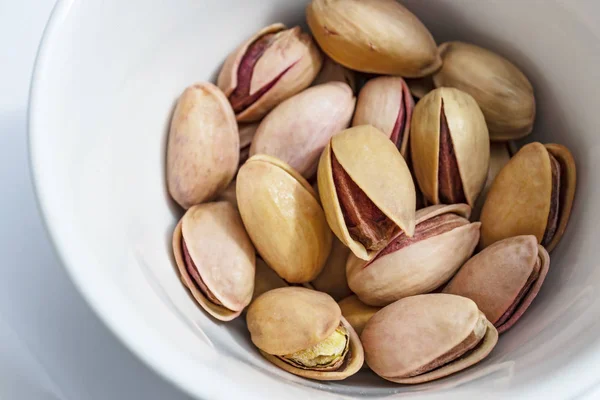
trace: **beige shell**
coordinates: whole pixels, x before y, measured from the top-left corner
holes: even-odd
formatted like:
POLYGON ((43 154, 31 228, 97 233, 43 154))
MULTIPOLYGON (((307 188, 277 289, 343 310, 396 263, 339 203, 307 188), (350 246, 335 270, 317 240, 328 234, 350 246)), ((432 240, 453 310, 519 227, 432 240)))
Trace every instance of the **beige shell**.
POLYGON ((337 301, 353 294, 348 286, 346 275, 346 261, 351 253, 349 249, 334 236, 331 252, 323 269, 319 276, 310 283, 316 290, 327 293, 337 301))
POLYGON ((211 315, 219 320, 228 321, 237 317, 250 302, 254 288, 255 270, 255 251, 245 231, 239 213, 227 202, 216 202, 194 206, 187 211, 178 224, 174 232, 172 244, 175 260, 183 283, 190 291, 195 300, 211 315), (189 271, 190 266, 195 268, 203 283, 221 304, 221 306, 209 300, 189 271), (184 239, 190 257, 194 266, 186 265, 183 244, 184 239))
POLYGON ((302 283, 311 281, 320 273, 331 250, 332 235, 326 221, 324 213, 309 183, 299 174, 282 161, 266 155, 256 155, 248 160, 240 169, 237 178, 237 193, 238 205, 245 227, 257 250, 265 262, 278 273, 280 277, 291 283, 302 283))
POLYGON ((340 132, 349 126, 354 110, 356 99, 351 89, 347 84, 340 82, 332 82, 309 88, 281 103, 266 116, 258 128, 250 149, 250 155, 261 154, 266 154, 280 159, 288 164, 306 178, 314 176, 317 170, 319 157, 332 136, 340 132))
POLYGON ((331 82, 343 82, 349 85, 354 93, 356 93, 357 87, 357 79, 356 72, 349 69, 337 63, 328 57, 324 58, 323 66, 319 74, 313 83, 313 86, 331 82))
POLYGON ((343 316, 358 334, 361 335, 367 323, 375 313, 382 309, 379 307, 375 307, 364 304, 356 295, 351 295, 338 302, 340 308, 343 316))
POLYGON ((441 66, 441 60, 432 35, 417 17, 396 0, 312 0, 306 11, 308 24, 316 40, 327 55, 337 62, 351 69, 369 73, 415 77, 431 74, 441 66))
POLYGON ((236 173, 239 157, 239 142, 238 129, 232 109, 223 93, 215 86, 209 83, 198 83, 187 88, 180 97, 173 115, 168 139, 166 169, 168 191, 175 201, 185 209, 197 204, 213 199, 228 186, 236 173))
POLYGON ((459 42, 449 42, 439 45, 439 51, 443 61, 442 68, 436 72, 433 78, 436 87, 454 87, 472 95, 479 105, 485 117, 488 127, 491 140, 505 141, 521 138, 529 134, 532 130, 536 113, 536 107, 533 87, 525 75, 513 64, 504 58, 486 49, 470 44, 459 42))

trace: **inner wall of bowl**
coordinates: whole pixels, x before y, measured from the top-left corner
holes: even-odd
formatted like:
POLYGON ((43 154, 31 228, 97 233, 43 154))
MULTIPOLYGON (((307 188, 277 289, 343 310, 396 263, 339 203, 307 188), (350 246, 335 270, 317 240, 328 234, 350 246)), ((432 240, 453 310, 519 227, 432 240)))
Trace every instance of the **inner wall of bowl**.
MULTIPOLYGON (((136 0, 125 2, 111 1, 74 3, 58 39, 64 44, 55 47, 47 75, 55 79, 39 90, 59 97, 39 100, 53 105, 40 121, 59 137, 39 138, 33 149, 54 149, 44 156, 54 164, 38 174, 63 197, 46 192, 46 210, 72 209, 55 231, 55 236, 77 236, 77 245, 100 266, 97 283, 118 291, 152 331, 160 334, 168 344, 200 366, 206 364, 228 376, 244 375, 247 390, 265 390, 263 385, 287 381, 290 393, 305 387, 342 394, 377 397, 403 392, 430 393, 462 390, 473 391, 492 387, 499 392, 527 394, 535 381, 546 380, 558 373, 569 374, 567 368, 596 346, 600 305, 595 294, 600 279, 595 247, 600 235, 597 228, 600 187, 591 173, 599 161, 600 100, 593 83, 597 82, 600 53, 596 27, 585 18, 593 2, 493 2, 440 0, 433 2, 403 1, 429 27, 438 43, 448 40, 462 40, 481 45, 504 55, 522 68, 535 87, 538 111, 534 134, 526 140, 563 143, 571 149, 577 162, 579 186, 568 231, 552 255, 550 273, 539 295, 518 325, 503 336, 491 356, 476 367, 440 381, 412 388, 388 384, 366 371, 344 382, 321 383, 300 379, 277 369, 261 358, 252 346, 242 319, 226 324, 216 322, 199 309, 179 281, 171 254, 171 233, 182 213, 167 195, 164 176, 165 148, 170 117, 176 100, 185 87, 199 80, 213 80, 228 52, 261 27, 271 23, 304 24, 304 1, 266 0, 151 2, 136 0), (90 104, 80 101, 94 96, 90 104), (113 28, 119 35, 105 33, 113 28)), ((84 282, 86 258, 73 256, 80 266, 68 266, 78 282, 84 282)))

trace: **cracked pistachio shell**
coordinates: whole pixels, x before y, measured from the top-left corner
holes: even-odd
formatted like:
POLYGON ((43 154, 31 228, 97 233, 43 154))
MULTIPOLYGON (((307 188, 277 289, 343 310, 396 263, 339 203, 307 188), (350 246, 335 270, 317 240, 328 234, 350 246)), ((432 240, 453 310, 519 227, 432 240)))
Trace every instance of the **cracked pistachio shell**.
POLYGON ((494 327, 479 310, 472 300, 458 296, 446 294, 426 294, 402 299, 382 309, 369 320, 361 336, 367 363, 372 370, 384 379, 401 384, 415 384, 427 382, 450 375, 472 366, 487 357, 497 343, 498 333, 494 327))
POLYGON ((430 74, 441 66, 441 59, 438 53, 435 42, 431 34, 418 18, 396 0, 312 0, 307 9, 307 21, 315 39, 326 54, 337 62, 351 69, 368 73, 414 77, 418 77, 430 74))
POLYGON ((351 88, 353 93, 356 93, 357 87, 357 79, 356 72, 349 69, 337 63, 328 57, 324 58, 323 66, 319 74, 313 83, 313 86, 331 82, 342 82, 347 84, 351 88))
POLYGON ((288 29, 282 24, 278 23, 266 27, 242 44, 228 56, 218 77, 218 85, 232 103, 238 122, 255 122, 261 119, 279 103, 310 86, 322 67, 322 55, 309 34, 303 33, 300 27, 288 29))
POLYGON ((513 64, 504 58, 486 49, 470 44, 459 42, 449 42, 439 45, 439 51, 443 61, 442 68, 435 73, 433 79, 436 87, 454 87, 472 95, 479 105, 485 117, 488 127, 491 140, 498 141, 514 140, 528 135, 532 130, 536 112, 536 107, 533 88, 526 76, 513 64))
POLYGON ((351 89, 347 84, 340 82, 330 82, 307 89, 281 103, 266 116, 258 128, 250 149, 250 155, 261 154, 266 154, 280 159, 288 164, 306 178, 314 176, 317 170, 319 157, 327 144, 332 137, 349 126, 354 110, 356 99, 351 89))
POLYGON ((227 187, 235 175, 239 158, 239 142, 238 129, 232 109, 223 93, 215 86, 209 83, 198 83, 187 88, 179 98, 171 122, 167 148, 167 188, 172 197, 182 208, 187 209, 196 204, 211 200, 227 187))
POLYGON ((313 280, 321 271, 331 250, 332 235, 327 224, 324 213, 309 183, 298 173, 279 159, 265 155, 256 155, 249 159, 239 170, 236 189, 239 210, 248 233, 262 259, 282 278, 291 283, 304 283, 313 280))
POLYGON ((227 321, 235 319, 250 302, 254 288, 255 270, 255 251, 245 231, 239 213, 227 202, 215 202, 194 206, 185 213, 174 231, 172 244, 175 258, 182 282, 190 291, 193 297, 204 310, 217 319, 227 321), (219 301, 220 305, 210 299, 209 295, 219 301), (191 266, 185 259, 189 257, 192 262, 191 266))
POLYGON ((310 283, 316 290, 327 293, 337 301, 346 297, 352 294, 347 282, 346 273, 346 261, 351 253, 349 249, 334 236, 331 252, 323 269, 319 276, 310 283))
POLYGON ((417 103, 413 115, 410 137, 413 167, 420 188, 430 204, 465 202, 473 207, 485 183, 489 165, 490 148, 488 132, 482 112, 473 97, 459 90, 451 88, 438 88, 428 94, 417 103), (458 193, 450 195, 444 192, 449 190, 458 193))
POLYGON ((566 229, 574 200, 576 185, 576 166, 572 155, 566 147, 555 144, 542 145, 539 141, 523 146, 498 174, 491 187, 482 210, 481 246, 486 247, 502 239, 520 235, 533 235, 550 253, 561 239, 566 229), (554 233, 550 238, 545 238, 551 215, 555 216, 554 233), (558 176, 554 175, 550 154, 558 162, 558 176))
POLYGON ((360 336, 370 318, 382 308, 378 307, 375 307, 364 304, 356 295, 351 295, 338 302, 340 308, 343 316, 358 334, 360 336))
POLYGON ((251 336, 251 340, 265 358, 280 368, 297 375, 316 380, 342 380, 359 371, 364 361, 363 349, 358 336, 352 327, 342 316, 339 306, 329 295, 309 289, 300 287, 290 287, 271 290, 256 299, 249 308, 247 316, 247 323, 251 336), (307 349, 318 344, 333 334, 341 324, 349 334, 349 350, 346 355, 347 359, 337 370, 323 371, 312 369, 303 369, 286 363, 279 357, 307 349))
POLYGON ((259 125, 259 123, 251 123, 247 124, 239 124, 240 146, 240 155, 239 166, 243 165, 250 155, 250 147, 259 125))
POLYGON ((282 278, 278 276, 276 272, 271 269, 262 259, 258 258, 256 260, 256 270, 254 288, 254 292, 252 298, 252 302, 261 295, 271 290, 278 288, 290 286, 282 278))
POLYGON ((403 156, 407 155, 411 119, 414 106, 414 101, 404 80, 400 77, 383 76, 369 80, 360 91, 353 120, 352 126, 371 125, 378 129, 388 136, 400 151, 403 156))
POLYGON ((545 249, 537 243, 535 236, 529 235, 524 235, 510 238, 497 242, 476 255, 466 263, 444 289, 444 293, 454 294, 472 299, 486 316, 497 328, 499 333, 503 333, 514 325, 525 312, 538 293, 545 279, 549 268, 550 258, 545 249))
POLYGON ((364 303, 374 306, 385 306, 401 298, 431 292, 446 283, 470 257, 478 244, 480 232, 480 223, 470 223, 468 219, 471 209, 465 204, 431 206, 417 211, 415 234, 411 239, 401 233, 394 239, 370 261, 365 261, 353 256, 349 256, 346 270, 349 287, 364 303))

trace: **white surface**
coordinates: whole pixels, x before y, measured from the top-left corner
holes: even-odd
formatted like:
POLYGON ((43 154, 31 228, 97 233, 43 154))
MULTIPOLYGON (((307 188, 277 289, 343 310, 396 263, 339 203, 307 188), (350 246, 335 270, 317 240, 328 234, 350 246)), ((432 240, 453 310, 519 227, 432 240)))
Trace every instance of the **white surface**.
POLYGON ((365 374, 341 383, 314 383, 291 376, 266 363, 251 346, 242 323, 217 324, 198 309, 180 284, 171 263, 169 239, 179 214, 164 191, 164 145, 169 115, 174 101, 185 86, 196 80, 213 78, 216 66, 239 41, 263 25, 276 21, 302 22, 303 2, 279 0, 181 1, 96 1, 62 1, 49 31, 35 79, 32 124, 35 174, 42 203, 55 242, 75 281, 105 321, 143 359, 191 393, 210 398, 261 398, 274 395, 327 400, 351 395, 386 396, 452 399, 485 395, 490 398, 573 398, 589 393, 599 378, 596 369, 600 358, 600 300, 597 295, 600 278, 597 255, 600 190, 595 173, 600 155, 600 112, 596 85, 600 58, 598 4, 595 0, 490 2, 439 0, 433 8, 430 2, 406 1, 427 23, 439 41, 450 38, 467 39, 499 51, 517 62, 531 78, 537 91, 539 118, 533 139, 562 142, 572 149, 579 166, 578 194, 569 229, 553 255, 551 272, 536 301, 519 324, 504 336, 492 355, 477 367, 438 382, 416 387, 392 386, 365 374))

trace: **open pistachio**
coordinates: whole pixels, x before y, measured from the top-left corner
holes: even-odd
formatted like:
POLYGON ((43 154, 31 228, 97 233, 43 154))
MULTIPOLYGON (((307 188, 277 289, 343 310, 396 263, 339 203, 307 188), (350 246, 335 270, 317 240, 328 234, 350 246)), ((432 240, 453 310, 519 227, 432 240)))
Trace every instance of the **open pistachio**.
POLYGON ((215 86, 209 83, 198 83, 187 88, 179 99, 172 118, 167 147, 167 185, 169 193, 180 206, 187 209, 196 204, 211 200, 227 187, 235 175, 239 158, 239 142, 238 129, 232 109, 223 93, 215 86))
POLYGON ((435 73, 433 79, 436 87, 454 87, 472 95, 480 106, 486 120, 491 140, 501 141, 518 139, 528 135, 532 130, 536 112, 536 108, 533 87, 525 75, 513 64, 504 58, 486 49, 470 44, 459 42, 448 42, 439 45, 439 51, 443 61, 442 68, 435 73))
POLYGON ((282 278, 291 283, 308 283, 319 275, 331 250, 332 235, 327 224, 324 213, 310 185, 301 175, 279 159, 265 155, 252 156, 240 169, 237 178, 237 194, 238 206, 245 226, 251 239, 262 258, 282 278))
POLYGON ((316 40, 327 55, 337 62, 351 69, 363 72, 411 77, 418 77, 430 74, 441 66, 441 61, 432 35, 417 17, 395 0, 312 0, 306 11, 308 24, 316 40))
POLYGON ((353 126, 366 125, 372 125, 387 135, 400 151, 403 156, 407 155, 411 119, 414 106, 414 101, 404 80, 400 77, 378 77, 367 82, 365 86, 360 91, 353 120, 353 126))
POLYGON ((363 364, 364 358, 363 349, 357 334, 342 316, 339 306, 329 295, 300 287, 289 287, 275 289, 267 292, 256 299, 249 308, 247 316, 247 323, 252 342, 257 346, 265 358, 280 368, 296 375, 317 380, 342 380, 356 373, 363 364))
POLYGON ((447 294, 426 294, 401 299, 377 312, 368 322, 361 336, 367 363, 372 370, 384 379, 401 384, 415 384, 427 382, 447 376, 472 366, 485 358, 494 348, 498 339, 498 332, 472 300, 463 297, 447 294))
POLYGON ((438 88, 428 94, 418 102, 414 110, 411 128, 411 147, 413 168, 421 190, 431 204, 441 204, 466 203, 473 207, 484 185, 488 172, 490 148, 488 132, 483 115, 478 105, 470 95, 453 88, 438 88))
POLYGON ((310 36, 302 31, 300 27, 288 29, 282 24, 274 24, 263 29, 241 45, 229 55, 218 77, 218 85, 229 99, 239 122, 252 122, 260 120, 273 108, 282 101, 308 87, 320 71, 322 64, 322 55, 310 36))
POLYGON ((350 252, 348 248, 334 236, 331 252, 323 269, 319 276, 310 283, 317 290, 329 294, 337 301, 348 296, 352 293, 348 285, 346 274, 346 262, 350 252))
POLYGON ((533 235, 550 253, 558 243, 565 232, 574 200, 576 184, 576 166, 572 155, 566 147, 555 144, 543 145, 537 141, 524 146, 511 159, 496 177, 488 194, 481 215, 481 246, 485 247, 499 240, 520 235, 533 235))
POLYGON ((239 124, 240 148, 240 155, 239 166, 243 165, 250 155, 250 147, 259 125, 259 123, 251 123, 247 124, 239 124))
POLYGON ((256 262, 256 270, 253 295, 251 300, 253 301, 264 293, 274 289, 289 286, 287 282, 277 275, 277 273, 273 270, 261 259, 257 257, 256 262))
POLYGON ((176 227, 172 242, 175 259, 183 284, 188 288, 196 301, 211 315, 219 320, 228 321, 236 318, 251 301, 254 286, 255 272, 255 251, 245 231, 239 213, 228 202, 216 202, 194 206, 186 212, 176 227))
POLYGON ((468 219, 471 211, 470 207, 464 204, 431 206, 417 211, 415 231, 413 237, 407 237, 404 233, 400 233, 370 261, 364 261, 352 255, 348 258, 346 274, 350 288, 364 303, 374 306, 385 306, 401 298, 430 292, 446 283, 473 253, 479 240, 480 223, 470 223, 468 219))
POLYGON ((355 295, 351 295, 338 302, 340 308, 343 316, 358 334, 361 335, 364 328, 373 315, 382 308, 367 305, 360 301, 360 299, 355 295))
POLYGON ((313 83, 313 85, 319 85, 325 83, 338 81, 348 84, 354 93, 356 93, 357 87, 357 81, 356 72, 349 69, 337 63, 328 57, 324 58, 323 66, 319 74, 313 83))
POLYGON ((546 250, 538 244, 534 235, 523 235, 499 241, 483 250, 466 263, 444 289, 444 293, 454 294, 472 299, 489 320, 502 333, 511 328, 525 312, 540 290, 549 269, 550 258, 546 250))
POLYGON ((415 220, 415 190, 413 181, 406 163, 394 144, 380 130, 368 125, 350 128, 333 137, 321 156, 318 173, 318 183, 321 200, 329 225, 336 236, 359 258, 369 261, 398 231, 404 231, 409 237, 413 235, 415 220))
POLYGON ((319 157, 325 147, 333 135, 338 133, 349 126, 355 106, 356 100, 351 89, 347 84, 340 82, 330 82, 310 88, 288 99, 280 104, 264 118, 258 128, 250 149, 250 155, 261 154, 271 155, 284 161, 306 178, 310 178, 316 174, 319 157))

